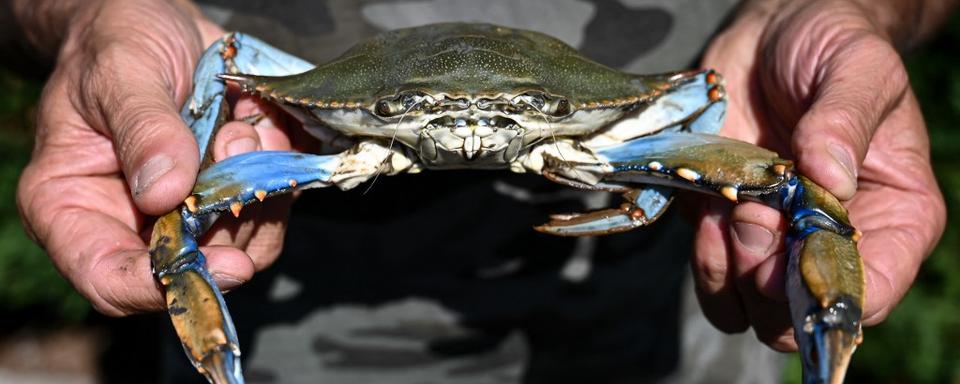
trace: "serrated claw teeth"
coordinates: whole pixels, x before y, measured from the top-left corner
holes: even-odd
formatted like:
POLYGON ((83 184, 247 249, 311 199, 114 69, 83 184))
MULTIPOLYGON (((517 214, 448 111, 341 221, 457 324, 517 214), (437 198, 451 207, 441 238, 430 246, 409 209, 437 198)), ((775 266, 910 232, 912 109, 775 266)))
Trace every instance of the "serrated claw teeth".
POLYGON ((733 202, 738 202, 738 191, 737 187, 733 186, 725 186, 720 189, 720 193, 729 200, 733 202))
POLYGON ((786 165, 781 164, 777 164, 773 166, 773 171, 778 175, 783 176, 785 173, 787 169, 786 165))
POLYGON ((234 217, 239 217, 243 205, 240 201, 236 201, 230 204, 230 209, 234 217))
POLYGON ((184 201, 184 203, 189 211, 192 213, 196 213, 198 210, 197 201, 197 197, 194 195, 189 195, 184 201))
POLYGON ((678 168, 675 173, 682 178, 687 180, 691 182, 695 182, 699 180, 700 175, 696 172, 690 169, 686 168, 678 168))
POLYGON ((267 192, 264 190, 256 190, 254 193, 256 198, 261 202, 263 202, 267 195, 267 192))
POLYGON ((858 241, 862 238, 863 234, 860 230, 856 230, 855 228, 853 235, 852 233, 851 238, 854 242, 860 242, 858 241))

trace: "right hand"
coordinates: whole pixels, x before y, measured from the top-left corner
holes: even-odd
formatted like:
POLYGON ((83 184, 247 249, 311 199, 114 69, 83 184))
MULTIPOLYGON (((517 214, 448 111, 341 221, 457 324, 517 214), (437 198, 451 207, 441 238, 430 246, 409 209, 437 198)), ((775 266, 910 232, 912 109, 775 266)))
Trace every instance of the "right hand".
MULTIPOLYGON (((31 162, 25 169, 18 184, 17 202, 27 231, 48 253, 60 273, 102 313, 117 316, 165 308, 162 294, 152 275, 146 242, 153 225, 148 215, 160 215, 175 209, 191 191, 199 166, 198 148, 192 134, 179 117, 178 108, 190 92, 193 69, 202 51, 224 33, 219 27, 203 18, 195 7, 183 1, 105 0, 82 5, 70 19, 54 70, 45 87, 38 110, 36 142, 31 162)), ((242 222, 210 231, 205 243, 222 245, 204 247, 209 269, 222 290, 229 290, 249 280, 255 272, 272 263, 279 254, 289 200, 274 199, 272 209, 245 209, 242 222)), ((259 149, 283 150, 291 147, 285 132, 268 117, 254 126, 238 122, 229 123, 219 132, 214 149, 215 159, 259 149)), ((238 117, 262 112, 252 99, 242 99, 234 109, 238 117)))

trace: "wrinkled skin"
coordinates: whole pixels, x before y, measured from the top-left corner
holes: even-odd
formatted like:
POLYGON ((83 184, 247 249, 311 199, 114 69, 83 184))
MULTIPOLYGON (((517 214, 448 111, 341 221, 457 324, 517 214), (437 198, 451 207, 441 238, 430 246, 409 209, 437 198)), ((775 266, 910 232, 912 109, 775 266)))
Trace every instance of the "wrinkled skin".
MULTIPOLYGON (((702 63, 725 74, 731 106, 721 134, 772 148, 783 156, 796 159, 800 171, 845 201, 853 223, 864 233, 859 248, 865 262, 867 286, 864 325, 874 325, 883 320, 906 293, 922 261, 939 239, 945 225, 944 204, 930 166, 926 128, 899 55, 885 35, 860 6, 844 1, 792 2, 776 12, 758 5, 745 11, 738 21, 711 44, 702 63)), ((783 289, 783 220, 778 212, 755 203, 730 206, 713 200, 708 212, 699 218, 693 266, 699 300, 707 317, 721 330, 739 333, 752 326, 760 340, 781 351, 796 350, 783 289)))
MULTIPOLYGON (((145 236, 149 235, 152 223, 145 215, 157 215, 175 207, 191 189, 198 167, 197 148, 193 137, 176 112, 190 89, 190 76, 201 51, 224 32, 220 28, 201 18, 195 9, 154 1, 122 1, 104 1, 98 6, 83 7, 76 17, 76 26, 69 29, 55 69, 45 87, 38 113, 37 148, 19 183, 18 204, 29 232, 47 251, 59 270, 100 312, 114 316, 164 309, 161 292, 154 284, 146 251, 145 236), (168 21, 164 23, 139 23, 141 17, 168 21)), ((214 275, 223 290, 237 286, 276 259, 282 241, 284 209, 276 209, 288 204, 278 200, 263 218, 255 209, 245 215, 250 220, 210 235, 207 244, 232 245, 208 249, 214 275)), ((262 119, 256 130, 248 124, 230 123, 222 133, 223 143, 216 148, 217 159, 256 149, 289 149, 289 140, 272 123, 272 119, 262 119)), ((260 112, 252 101, 242 101, 237 113, 247 115, 260 112)))
MULTIPOLYGON (((200 52, 222 32, 186 4, 142 0, 102 1, 64 18, 63 47, 39 108, 37 149, 19 184, 18 201, 27 229, 46 250, 62 274, 102 313, 121 315, 163 308, 162 296, 151 276, 143 233, 149 233, 151 223, 141 212, 151 216, 172 210, 188 195, 198 168, 194 140, 175 112, 188 91, 192 68, 200 52), (135 23, 130 15, 168 21, 164 23, 135 23)), ((930 170, 925 133, 919 111, 903 77, 901 62, 884 37, 863 24, 863 9, 841 4, 845 12, 833 10, 829 1, 805 3, 772 19, 769 13, 748 10, 712 43, 702 65, 724 72, 733 106, 723 134, 774 148, 784 156, 798 158, 800 170, 844 199, 858 192, 848 206, 855 224, 865 232, 861 247, 868 270, 867 324, 879 322, 899 301, 943 229, 944 206, 930 170), (856 183, 833 161, 823 144, 834 141, 848 154, 856 183), (834 23, 814 23, 820 15, 838 18, 834 23), (866 65, 879 54, 887 66, 866 65), (815 52, 792 61, 792 52, 815 52), (824 33, 803 33, 804 29, 817 27, 824 33), (874 85, 875 76, 891 79, 874 85), (919 216, 900 212, 927 212, 919 216), (767 105, 771 99, 783 104, 767 105)), ((703 309, 719 329, 732 332, 753 326, 761 340, 779 349, 793 349, 782 291, 782 267, 777 257, 783 229, 779 213, 746 204, 731 211, 727 204, 712 201, 713 211, 700 220, 694 269, 703 309)), ((257 209, 247 209, 237 229, 215 231, 206 244, 229 245, 204 248, 211 270, 221 289, 234 288, 274 261, 283 233, 283 217, 260 217, 257 209)), ((253 126, 235 121, 219 132, 216 159, 255 149, 287 149, 291 144, 281 119, 267 118, 253 126)), ((264 111, 251 100, 241 100, 235 112, 240 118, 264 111)), ((57 39, 35 38, 34 45, 57 39)))

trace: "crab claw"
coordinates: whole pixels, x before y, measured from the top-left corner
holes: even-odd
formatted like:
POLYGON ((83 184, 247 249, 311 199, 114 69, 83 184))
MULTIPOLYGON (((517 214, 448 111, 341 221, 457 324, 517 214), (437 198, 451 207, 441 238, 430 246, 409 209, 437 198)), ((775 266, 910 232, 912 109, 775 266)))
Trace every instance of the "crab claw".
POLYGON ((861 322, 863 299, 863 279, 861 262, 856 252, 856 244, 852 238, 826 230, 818 230, 791 244, 791 254, 788 266, 787 295, 789 299, 796 340, 800 348, 804 370, 804 382, 808 384, 841 384, 852 355, 862 340, 861 322))

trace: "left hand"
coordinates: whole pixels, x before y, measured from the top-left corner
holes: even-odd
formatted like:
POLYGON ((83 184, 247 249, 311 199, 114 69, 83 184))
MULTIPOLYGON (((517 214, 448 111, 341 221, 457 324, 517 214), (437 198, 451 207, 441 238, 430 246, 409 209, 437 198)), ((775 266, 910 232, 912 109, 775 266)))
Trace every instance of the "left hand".
MULTIPOLYGON (((864 233, 858 246, 864 261, 867 284, 864 325, 879 324, 907 292, 924 258, 932 251, 945 227, 945 205, 932 171, 925 125, 899 54, 866 9, 850 1, 756 2, 745 7, 737 20, 711 43, 701 65, 723 73, 730 104, 721 134, 760 145, 795 160, 799 171, 844 201, 854 226, 864 233)), ((733 207, 713 200, 698 222, 693 265, 697 294, 704 312, 714 325, 725 332, 741 332, 752 326, 761 341, 780 351, 796 350, 784 290, 785 255, 782 247, 785 225, 780 213, 759 204, 747 203, 733 207)))

